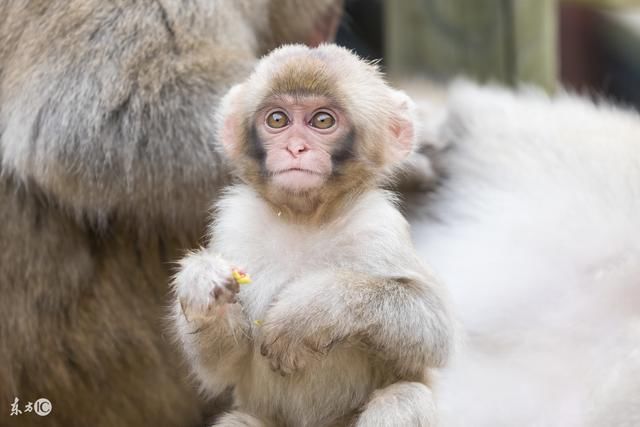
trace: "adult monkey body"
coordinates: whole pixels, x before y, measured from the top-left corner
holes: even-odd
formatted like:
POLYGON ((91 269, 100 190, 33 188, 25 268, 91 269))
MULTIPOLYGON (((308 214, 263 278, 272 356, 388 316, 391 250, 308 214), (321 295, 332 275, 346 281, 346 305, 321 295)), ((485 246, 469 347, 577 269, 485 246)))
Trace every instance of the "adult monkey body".
POLYGON ((176 278, 175 322, 178 336, 203 387, 214 394, 234 385, 235 410, 214 424, 228 427, 359 426, 435 426, 435 407, 429 385, 430 368, 446 363, 452 340, 452 325, 438 284, 421 264, 413 250, 406 223, 385 192, 377 188, 388 171, 411 151, 415 135, 413 109, 407 96, 386 86, 375 66, 365 63, 345 49, 325 44, 314 50, 303 46, 284 46, 263 59, 247 82, 234 86, 222 102, 219 140, 242 182, 230 188, 218 203, 209 246, 184 258, 176 278), (255 282, 241 289, 233 276, 234 265, 246 266, 255 282))
POLYGON ((0 424, 27 425, 43 421, 31 413, 9 419, 9 404, 18 396, 21 406, 44 396, 52 401, 53 411, 46 419, 47 425, 84 426, 194 425, 201 422, 200 405, 161 332, 170 262, 198 241, 212 195, 226 174, 212 147, 213 116, 221 94, 234 82, 244 77, 260 55, 283 41, 317 42, 332 35, 340 8, 340 1, 240 1, 236 0, 154 1, 26 1, 0 0, 0 248, 0 424))

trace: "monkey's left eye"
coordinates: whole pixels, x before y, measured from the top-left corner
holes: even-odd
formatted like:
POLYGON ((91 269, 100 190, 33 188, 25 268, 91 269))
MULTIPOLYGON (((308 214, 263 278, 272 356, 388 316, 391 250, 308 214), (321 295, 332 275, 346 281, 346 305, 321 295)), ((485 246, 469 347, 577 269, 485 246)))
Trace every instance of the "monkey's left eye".
POLYGON ((276 129, 283 128, 289 123, 289 119, 285 113, 281 111, 274 111, 267 116, 266 122, 269 127, 276 129))
POLYGON ((320 129, 327 129, 335 125, 336 120, 333 116, 328 113, 324 112, 317 112, 312 118, 310 122, 311 126, 320 129))

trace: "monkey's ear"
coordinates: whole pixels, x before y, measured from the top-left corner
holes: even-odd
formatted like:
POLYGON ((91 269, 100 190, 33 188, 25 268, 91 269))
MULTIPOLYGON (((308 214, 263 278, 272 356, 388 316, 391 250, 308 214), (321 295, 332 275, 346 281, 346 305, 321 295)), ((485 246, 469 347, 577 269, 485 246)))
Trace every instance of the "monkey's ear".
POLYGON ((242 137, 241 130, 242 123, 239 103, 240 99, 241 85, 234 85, 227 93, 222 100, 219 110, 218 127, 218 140, 221 147, 227 155, 233 157, 238 154, 241 146, 240 139, 242 137))
POLYGON ((415 106, 413 102, 406 93, 396 90, 392 90, 393 107, 390 122, 390 132, 394 143, 389 145, 389 149, 391 160, 394 163, 402 160, 410 154, 413 150, 415 142, 415 106))

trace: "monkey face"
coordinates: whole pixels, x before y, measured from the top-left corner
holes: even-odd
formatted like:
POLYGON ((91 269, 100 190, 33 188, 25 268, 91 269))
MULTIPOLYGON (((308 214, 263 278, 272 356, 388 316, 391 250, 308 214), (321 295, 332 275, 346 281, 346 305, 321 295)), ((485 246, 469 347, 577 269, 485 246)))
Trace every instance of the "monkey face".
POLYGON ((411 151, 414 137, 412 102, 406 95, 389 87, 375 65, 362 60, 348 50, 332 45, 323 45, 314 49, 298 45, 280 47, 261 60, 252 74, 246 81, 231 88, 223 100, 219 118, 218 137, 224 153, 229 159, 238 178, 254 187, 263 197, 279 207, 295 205, 294 210, 307 209, 311 211, 323 204, 349 199, 351 195, 377 184, 411 151))
POLYGON ((284 190, 293 192, 306 191, 322 186, 332 174, 335 168, 336 154, 342 153, 350 144, 350 124, 338 106, 330 102, 328 98, 320 96, 294 96, 289 95, 273 97, 266 102, 264 108, 256 115, 254 124, 258 139, 252 143, 261 144, 261 150, 264 154, 263 165, 264 171, 271 184, 284 190))

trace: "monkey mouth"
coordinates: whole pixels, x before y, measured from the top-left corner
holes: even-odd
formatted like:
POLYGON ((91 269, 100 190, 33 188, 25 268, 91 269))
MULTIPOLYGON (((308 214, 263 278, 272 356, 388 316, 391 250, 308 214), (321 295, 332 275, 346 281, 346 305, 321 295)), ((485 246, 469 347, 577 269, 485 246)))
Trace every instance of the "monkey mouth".
POLYGON ((274 173, 274 175, 280 175, 293 172, 298 172, 305 173, 313 175, 324 175, 321 173, 313 170, 302 168, 296 167, 292 167, 294 168, 289 168, 280 170, 274 173))
POLYGON ((271 184, 272 183, 289 194, 303 192, 318 188, 324 184, 327 178, 327 175, 316 170, 299 167, 292 167, 290 168, 282 169, 272 174, 271 184))

